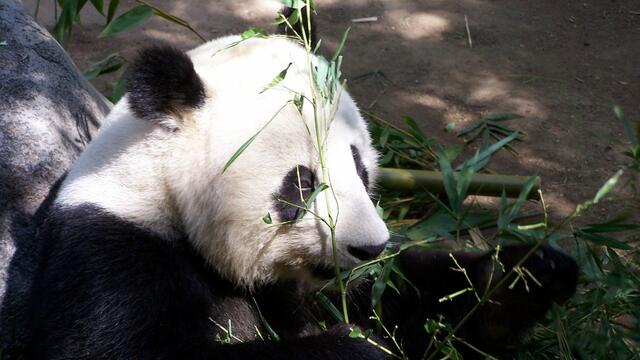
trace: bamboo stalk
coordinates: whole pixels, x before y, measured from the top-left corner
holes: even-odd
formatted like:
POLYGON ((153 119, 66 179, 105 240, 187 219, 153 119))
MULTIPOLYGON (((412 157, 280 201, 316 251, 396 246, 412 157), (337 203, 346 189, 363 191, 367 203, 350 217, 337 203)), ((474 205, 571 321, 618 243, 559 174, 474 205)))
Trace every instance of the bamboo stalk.
MULTIPOLYGON (((445 194, 442 172, 422 170, 414 170, 391 168, 381 168, 379 178, 381 186, 389 190, 404 191, 427 190, 433 193, 445 194)), ((476 174, 473 175, 469 188, 468 194, 472 195, 491 196, 502 196, 503 189, 507 197, 514 198, 518 196, 529 177, 522 176, 491 174, 476 174)), ((540 179, 538 178, 532 189, 529 193, 528 199, 539 199, 538 191, 540 187, 540 179)))

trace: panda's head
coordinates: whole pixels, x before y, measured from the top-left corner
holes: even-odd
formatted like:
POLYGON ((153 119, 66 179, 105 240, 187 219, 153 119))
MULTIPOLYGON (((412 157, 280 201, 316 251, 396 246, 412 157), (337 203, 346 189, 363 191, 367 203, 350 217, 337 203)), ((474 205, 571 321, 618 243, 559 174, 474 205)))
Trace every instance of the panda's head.
POLYGON ((348 269, 381 254, 389 235, 370 198, 376 176, 377 153, 372 146, 366 125, 351 97, 343 90, 337 107, 316 107, 315 112, 331 119, 328 133, 316 131, 305 49, 283 38, 252 39, 239 42, 240 37, 228 37, 207 43, 186 54, 170 47, 157 47, 142 51, 130 70, 127 95, 115 110, 126 113, 128 122, 152 124, 154 144, 164 149, 157 175, 165 188, 163 202, 172 208, 174 227, 180 227, 195 247, 219 273, 240 285, 249 286, 286 278, 315 279, 333 275, 334 265, 330 228, 323 222, 331 215, 335 223, 336 249, 341 268, 348 269), (299 209, 324 179, 332 186, 318 195, 307 213, 299 209), (289 68, 283 81, 271 88, 267 86, 284 68, 289 68), (301 110, 291 101, 297 94, 306 97, 301 110), (322 162, 317 150, 318 136, 324 145, 324 158, 322 162))

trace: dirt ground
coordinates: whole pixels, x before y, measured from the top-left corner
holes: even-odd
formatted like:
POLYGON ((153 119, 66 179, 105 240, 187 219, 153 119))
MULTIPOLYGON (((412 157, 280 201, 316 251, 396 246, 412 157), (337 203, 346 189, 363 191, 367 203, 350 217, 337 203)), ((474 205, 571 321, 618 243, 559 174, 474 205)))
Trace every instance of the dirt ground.
MULTIPOLYGON (((622 129, 613 116, 611 109, 614 103, 622 106, 629 119, 640 120, 640 1, 636 0, 365 0, 317 0, 318 26, 325 54, 334 50, 347 26, 352 28, 344 53, 343 69, 351 92, 362 107, 398 124, 402 115, 412 116, 427 134, 443 142, 451 141, 453 136, 442 131, 447 123, 455 123, 456 129, 488 112, 507 111, 525 115, 526 119, 511 123, 514 127, 527 133, 526 141, 515 144, 519 157, 503 151, 491 162, 490 170, 506 174, 528 175, 537 172, 541 175, 546 199, 555 215, 565 215, 581 202, 592 196, 602 183, 617 170, 624 159, 620 154, 626 144, 622 129), (376 16, 378 21, 353 24, 352 19, 376 16), (466 16, 473 47, 469 46, 464 17, 466 16)), ((186 50, 199 44, 199 39, 186 30, 160 19, 154 19, 133 31, 105 39, 97 39, 105 20, 88 4, 82 14, 82 25, 75 27, 67 48, 80 70, 116 51, 130 59, 140 47, 162 41, 186 50)), ((206 38, 241 32, 248 27, 274 28, 271 23, 279 6, 278 2, 265 0, 185 1, 151 0, 154 5, 186 20, 206 38)), ((53 0, 41 0, 38 20, 50 29, 54 21, 53 0)), ((107 90, 112 76, 93 81, 99 90, 107 90)), ((134 1, 121 1, 119 13, 135 5, 134 1)), ((36 0, 23 1, 32 12, 35 8, 36 0)))

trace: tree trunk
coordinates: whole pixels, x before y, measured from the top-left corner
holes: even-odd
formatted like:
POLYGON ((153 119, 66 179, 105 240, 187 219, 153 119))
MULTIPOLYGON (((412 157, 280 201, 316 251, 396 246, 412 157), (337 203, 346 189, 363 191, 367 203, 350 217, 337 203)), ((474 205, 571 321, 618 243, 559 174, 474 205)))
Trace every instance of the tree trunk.
POLYGON ((39 246, 34 240, 38 218, 38 211, 54 183, 63 176, 90 140, 110 108, 111 104, 85 80, 61 46, 28 14, 20 3, 13 0, 0 0, 0 305, 0 351, 4 348, 3 355, 7 355, 24 345, 28 337, 26 322, 31 280, 39 258, 39 246))

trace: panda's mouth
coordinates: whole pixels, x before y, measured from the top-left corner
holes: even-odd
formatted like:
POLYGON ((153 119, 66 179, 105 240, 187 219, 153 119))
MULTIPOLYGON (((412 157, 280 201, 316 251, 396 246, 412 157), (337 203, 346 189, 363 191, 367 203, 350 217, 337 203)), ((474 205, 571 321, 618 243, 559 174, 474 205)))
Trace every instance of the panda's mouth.
MULTIPOLYGON (((325 280, 328 280, 336 277, 336 271, 334 266, 323 265, 319 265, 312 268, 312 276, 325 280)), ((340 273, 349 269, 341 268, 340 273)))

